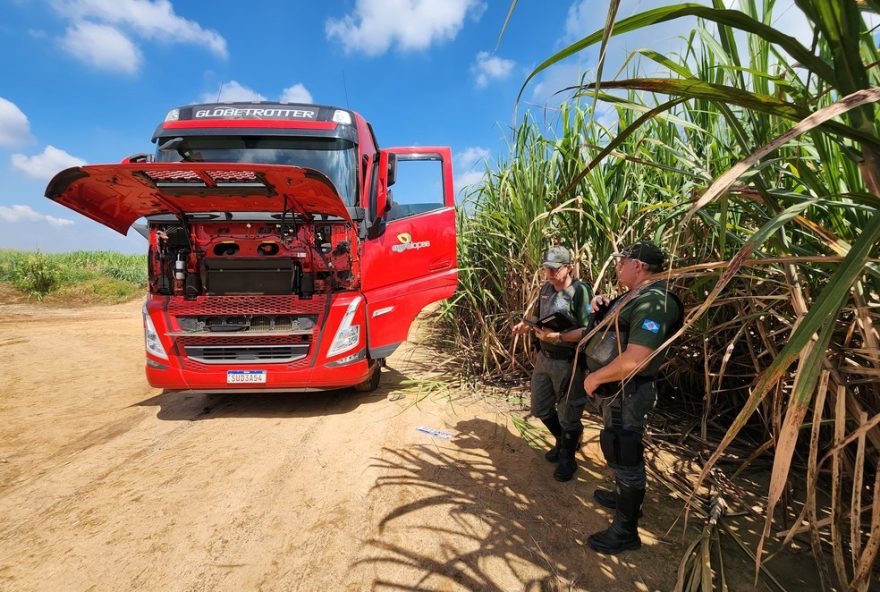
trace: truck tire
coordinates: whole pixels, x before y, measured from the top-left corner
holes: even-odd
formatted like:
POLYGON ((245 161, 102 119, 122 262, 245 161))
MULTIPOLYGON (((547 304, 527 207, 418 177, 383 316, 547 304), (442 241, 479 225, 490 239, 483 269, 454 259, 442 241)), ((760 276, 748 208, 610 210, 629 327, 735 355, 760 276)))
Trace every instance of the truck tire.
POLYGON ((369 378, 363 382, 354 386, 354 389, 359 392, 373 392, 379 387, 381 372, 381 367, 377 360, 371 363, 373 370, 369 378))

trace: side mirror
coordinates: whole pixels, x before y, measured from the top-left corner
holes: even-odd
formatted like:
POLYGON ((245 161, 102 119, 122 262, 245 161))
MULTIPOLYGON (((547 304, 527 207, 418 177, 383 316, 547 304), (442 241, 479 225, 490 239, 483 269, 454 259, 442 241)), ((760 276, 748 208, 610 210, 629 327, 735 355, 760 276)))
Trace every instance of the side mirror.
POLYGON ((397 154, 385 151, 380 151, 379 156, 378 177, 378 185, 376 201, 376 210, 374 218, 379 220, 390 209, 391 205, 389 202, 390 194, 389 188, 396 182, 397 154))
POLYGON ((390 187, 395 184, 396 180, 397 158, 397 154, 393 153, 388 153, 387 156, 388 160, 387 165, 387 187, 391 188, 390 187))
POLYGON ((390 164, 391 156, 397 156, 381 150, 379 155, 378 178, 378 182, 376 200, 376 210, 374 214, 374 220, 380 219, 387 211, 389 206, 388 201, 388 193, 390 164))

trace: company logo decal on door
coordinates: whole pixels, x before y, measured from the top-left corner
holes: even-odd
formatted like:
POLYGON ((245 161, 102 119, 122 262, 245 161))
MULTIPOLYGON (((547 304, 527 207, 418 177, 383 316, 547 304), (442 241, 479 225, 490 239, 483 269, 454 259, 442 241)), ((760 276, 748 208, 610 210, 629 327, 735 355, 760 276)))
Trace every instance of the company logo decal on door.
POLYGON ((394 245, 391 248, 392 252, 401 253, 407 250, 418 250, 424 248, 430 247, 431 245, 430 241, 412 242, 412 236, 408 233, 400 233, 396 237, 400 244, 394 245))

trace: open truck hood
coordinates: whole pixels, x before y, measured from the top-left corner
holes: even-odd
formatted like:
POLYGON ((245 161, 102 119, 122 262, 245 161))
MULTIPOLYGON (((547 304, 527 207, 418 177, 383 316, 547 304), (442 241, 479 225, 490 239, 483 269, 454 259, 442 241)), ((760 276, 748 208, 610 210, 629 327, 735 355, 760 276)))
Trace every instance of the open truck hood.
POLYGON ((156 214, 169 213, 181 215, 204 212, 293 212, 310 216, 320 214, 336 216, 352 222, 346 207, 332 183, 325 175, 312 169, 282 165, 231 163, 180 162, 176 163, 132 163, 73 167, 58 173, 47 186, 45 196, 124 235, 129 227, 139 218, 156 214))

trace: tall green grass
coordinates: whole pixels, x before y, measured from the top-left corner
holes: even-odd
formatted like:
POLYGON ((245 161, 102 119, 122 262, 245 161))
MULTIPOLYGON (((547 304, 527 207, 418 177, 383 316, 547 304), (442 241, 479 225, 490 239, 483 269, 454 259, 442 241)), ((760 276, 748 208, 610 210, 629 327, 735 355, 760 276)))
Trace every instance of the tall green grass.
POLYGON ((8 282, 19 291, 40 301, 52 293, 67 293, 74 295, 77 288, 83 289, 81 297, 99 301, 118 302, 133 298, 144 290, 147 282, 146 255, 127 255, 111 252, 78 252, 55 254, 9 250, 0 250, 0 282, 8 282))
MULTIPOLYGON (((861 513, 870 502, 880 507, 880 429, 880 339, 875 325, 880 301, 880 129, 876 99, 880 97, 880 52, 862 17, 863 10, 880 10, 878 2, 796 0, 816 30, 810 48, 772 27, 774 1, 742 0, 733 11, 717 0, 710 5, 674 4, 615 22, 547 58, 528 79, 567 57, 614 37, 688 15, 702 19, 675 56, 639 49, 637 58, 658 63, 669 74, 647 79, 631 68, 624 79, 573 84, 576 100, 563 106, 549 134, 527 117, 512 135, 510 152, 469 197, 471 214, 460 218, 461 294, 445 308, 459 350, 471 353, 471 371, 489 379, 527 373, 529 346, 510 334, 510 321, 530 305, 539 282, 540 251, 551 243, 564 243, 578 252, 581 276, 595 281, 598 293, 614 289, 607 257, 618 245, 645 237, 665 245, 674 256, 670 277, 690 309, 686 329, 677 338, 665 376, 687 405, 699 410, 699 443, 714 430, 721 440, 704 467, 703 480, 718 461, 751 458, 751 446, 774 455, 766 524, 755 556, 759 558, 779 504, 806 521, 823 582, 854 590, 866 589, 880 546, 880 512, 861 513), (830 469, 830 501, 816 499, 821 475, 830 469), (826 564, 822 540, 831 540, 831 560, 826 564), (724 174, 742 160, 745 164, 733 177, 724 174), (793 496, 792 479, 800 483, 800 498, 793 496), (832 524, 818 520, 829 511, 832 524)), ((620 2, 610 0, 612 16, 620 2)))

